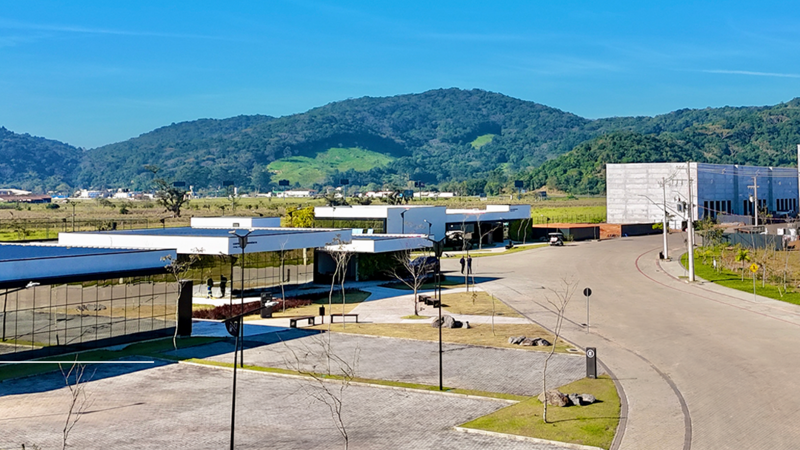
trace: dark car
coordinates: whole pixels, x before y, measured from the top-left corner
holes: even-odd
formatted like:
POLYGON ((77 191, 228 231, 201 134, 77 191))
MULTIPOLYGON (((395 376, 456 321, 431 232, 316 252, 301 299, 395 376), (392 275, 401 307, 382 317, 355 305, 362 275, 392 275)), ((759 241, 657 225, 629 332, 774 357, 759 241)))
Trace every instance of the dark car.
POLYGON ((434 274, 438 271, 439 267, 439 262, 436 257, 430 256, 420 256, 411 261, 411 267, 415 268, 422 266, 423 273, 428 274, 434 274))

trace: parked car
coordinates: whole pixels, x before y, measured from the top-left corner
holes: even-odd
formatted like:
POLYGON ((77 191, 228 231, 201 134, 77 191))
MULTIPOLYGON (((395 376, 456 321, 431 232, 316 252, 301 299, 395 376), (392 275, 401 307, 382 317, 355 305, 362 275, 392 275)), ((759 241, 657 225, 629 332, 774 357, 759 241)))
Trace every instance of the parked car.
POLYGON ((549 236, 549 245, 552 246, 562 246, 564 245, 563 238, 563 234, 559 232, 553 232, 548 234, 549 236))
POLYGON ((436 257, 432 256, 420 256, 411 261, 411 266, 415 268, 422 266, 423 273, 428 274, 435 274, 439 269, 439 262, 436 257))

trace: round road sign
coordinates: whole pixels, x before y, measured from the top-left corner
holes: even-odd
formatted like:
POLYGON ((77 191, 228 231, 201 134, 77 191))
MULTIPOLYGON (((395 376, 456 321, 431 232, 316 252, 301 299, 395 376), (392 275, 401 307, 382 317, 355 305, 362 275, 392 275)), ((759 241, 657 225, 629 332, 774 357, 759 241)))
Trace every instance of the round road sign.
POLYGON ((595 353, 593 349, 589 349, 588 351, 587 349, 586 356, 589 358, 593 358, 595 357, 595 353))
POLYGON ((588 287, 583 290, 583 292, 584 296, 588 297, 591 296, 592 292, 592 290, 588 287))

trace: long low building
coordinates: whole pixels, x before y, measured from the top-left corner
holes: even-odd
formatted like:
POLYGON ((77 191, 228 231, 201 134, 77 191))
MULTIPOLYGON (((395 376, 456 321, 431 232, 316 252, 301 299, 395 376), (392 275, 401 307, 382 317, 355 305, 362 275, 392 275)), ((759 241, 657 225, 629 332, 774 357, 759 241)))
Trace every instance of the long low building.
POLYGON ((737 221, 749 222, 754 215, 756 200, 760 211, 775 215, 797 216, 798 210, 798 170, 793 168, 691 163, 678 163, 607 164, 606 168, 607 204, 607 222, 619 224, 654 223, 663 221, 665 206, 670 218, 671 228, 683 227, 688 217, 690 203, 693 221, 707 217, 736 216, 737 221), (691 186, 691 203, 689 198, 691 186))

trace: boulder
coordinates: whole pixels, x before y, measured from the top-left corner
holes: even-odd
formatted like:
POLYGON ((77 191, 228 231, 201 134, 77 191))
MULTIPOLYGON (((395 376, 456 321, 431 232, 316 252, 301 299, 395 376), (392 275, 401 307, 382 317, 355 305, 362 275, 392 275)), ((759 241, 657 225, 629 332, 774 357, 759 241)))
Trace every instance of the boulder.
POLYGON ((561 407, 568 406, 570 402, 569 398, 564 394, 556 390, 549 390, 545 393, 543 393, 538 396, 539 401, 544 403, 546 397, 548 405, 561 407))
POLYGON ((533 340, 529 338, 525 337, 519 345, 526 346, 533 346, 534 344, 533 340))
POLYGON ((542 338, 536 338, 533 345, 538 346, 551 346, 552 344, 548 341, 542 338))
POLYGON ((521 343, 525 338, 525 336, 517 336, 519 337, 515 337, 513 342, 511 343, 517 345, 521 344, 521 343))
POLYGON ((508 338, 508 343, 510 344, 514 344, 514 342, 516 338, 515 336, 512 336, 508 338))
POLYGON ((571 393, 573 394, 566 394, 569 399, 571 404, 577 406, 581 406, 581 399, 580 395, 576 393, 571 393))
POLYGON ((591 394, 580 394, 580 399, 581 397, 582 404, 591 404, 595 402, 596 402, 596 397, 591 394))
POLYGON ((441 318, 441 325, 438 318, 435 318, 430 325, 434 328, 441 326, 445 328, 459 328, 462 326, 461 322, 456 321, 452 316, 446 315, 441 318), (458 323, 458 326, 455 324, 458 323))

